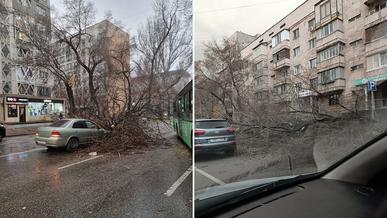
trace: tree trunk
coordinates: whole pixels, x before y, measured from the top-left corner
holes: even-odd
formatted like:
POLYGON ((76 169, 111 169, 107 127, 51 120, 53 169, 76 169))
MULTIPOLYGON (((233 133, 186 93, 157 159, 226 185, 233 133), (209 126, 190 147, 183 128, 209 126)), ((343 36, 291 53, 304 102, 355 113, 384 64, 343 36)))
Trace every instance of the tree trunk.
POLYGON ((65 84, 66 90, 66 91, 68 99, 69 109, 69 113, 68 111, 69 116, 73 116, 76 112, 75 104, 74 95, 72 87, 68 84, 67 83, 65 84))
POLYGON ((100 109, 96 94, 96 90, 95 90, 93 82, 94 78, 94 74, 89 72, 89 82, 88 80, 89 85, 89 89, 91 100, 93 103, 96 109, 97 115, 97 116, 101 116, 100 111, 100 109))

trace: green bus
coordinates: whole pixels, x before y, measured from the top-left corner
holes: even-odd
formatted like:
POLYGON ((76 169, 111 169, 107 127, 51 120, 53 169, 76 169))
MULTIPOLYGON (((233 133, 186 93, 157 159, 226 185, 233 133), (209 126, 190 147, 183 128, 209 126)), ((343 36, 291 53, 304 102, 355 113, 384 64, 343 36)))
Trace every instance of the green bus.
POLYGON ((173 113, 172 111, 173 117, 172 122, 174 130, 176 131, 176 135, 183 140, 185 144, 192 148, 193 141, 192 122, 193 107, 192 102, 193 104, 192 91, 192 79, 180 92, 177 96, 174 102, 173 107, 173 113))

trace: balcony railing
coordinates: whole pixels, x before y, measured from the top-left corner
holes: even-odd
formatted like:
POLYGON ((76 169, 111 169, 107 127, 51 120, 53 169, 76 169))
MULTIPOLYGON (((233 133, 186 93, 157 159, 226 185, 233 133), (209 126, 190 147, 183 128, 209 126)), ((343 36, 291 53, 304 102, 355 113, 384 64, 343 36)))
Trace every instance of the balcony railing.
POLYGON ((290 60, 289 58, 285 58, 283 59, 273 63, 274 64, 273 69, 277 71, 283 69, 283 68, 287 68, 290 67, 290 60))
POLYGON ((346 82, 345 79, 341 78, 339 78, 334 81, 330 83, 324 84, 319 84, 318 87, 318 92, 322 93, 322 94, 336 91, 340 91, 344 90, 346 86, 346 82))
POLYGON ((387 7, 382 9, 381 9, 377 12, 375 12, 365 17, 364 25, 366 29, 379 23, 387 19, 387 7))

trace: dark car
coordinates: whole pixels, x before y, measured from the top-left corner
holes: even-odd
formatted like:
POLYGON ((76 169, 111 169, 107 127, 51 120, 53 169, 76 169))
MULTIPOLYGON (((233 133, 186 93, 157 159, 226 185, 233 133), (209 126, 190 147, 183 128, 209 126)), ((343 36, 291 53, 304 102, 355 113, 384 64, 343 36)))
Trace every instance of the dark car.
POLYGON ((2 140, 6 135, 6 130, 4 125, 2 124, 0 124, 0 141, 2 141, 2 140))
POLYGON ((237 149, 235 138, 235 128, 231 127, 228 121, 224 119, 197 119, 195 122, 195 154, 209 153, 216 152, 224 152, 228 155, 233 155, 236 153, 237 149))

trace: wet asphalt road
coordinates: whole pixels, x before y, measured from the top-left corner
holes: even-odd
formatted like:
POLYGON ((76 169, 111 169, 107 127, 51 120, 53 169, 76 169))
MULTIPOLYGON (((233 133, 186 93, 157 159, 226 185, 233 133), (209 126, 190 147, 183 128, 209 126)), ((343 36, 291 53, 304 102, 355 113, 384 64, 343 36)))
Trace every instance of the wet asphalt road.
POLYGON ((60 150, 56 151, 48 151, 44 148, 36 146, 33 141, 33 136, 6 137, 0 145, 0 217, 7 217, 191 217, 192 191, 192 173, 186 178, 170 197, 164 194, 191 165, 191 151, 171 134, 170 136, 171 145, 145 151, 140 151, 127 155, 116 156, 108 155, 94 157, 71 153, 60 150), (94 159, 79 163, 90 158, 94 159))

